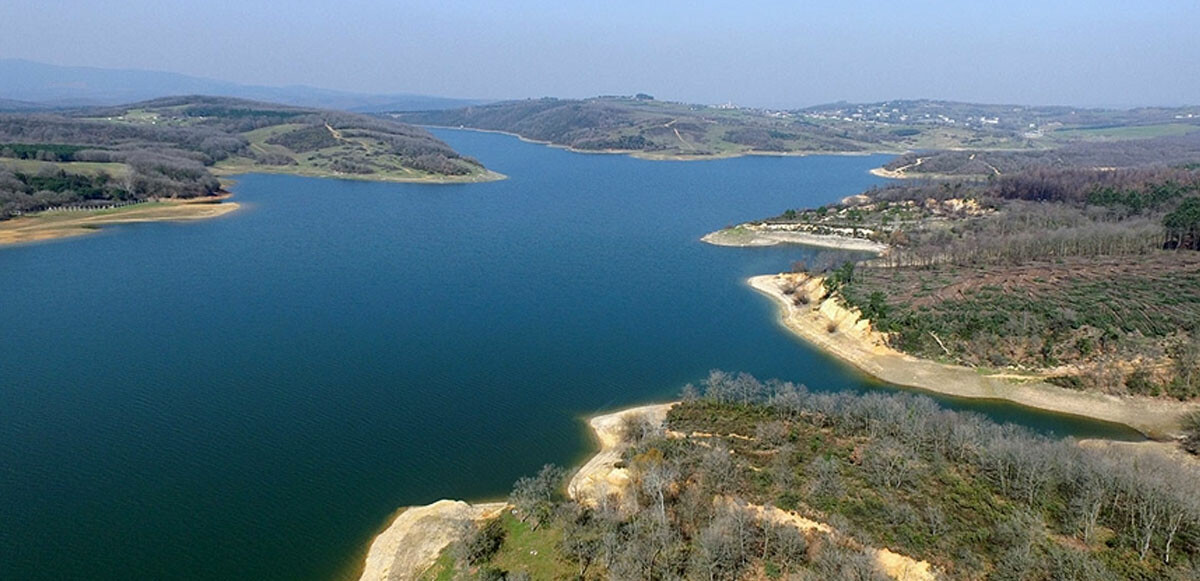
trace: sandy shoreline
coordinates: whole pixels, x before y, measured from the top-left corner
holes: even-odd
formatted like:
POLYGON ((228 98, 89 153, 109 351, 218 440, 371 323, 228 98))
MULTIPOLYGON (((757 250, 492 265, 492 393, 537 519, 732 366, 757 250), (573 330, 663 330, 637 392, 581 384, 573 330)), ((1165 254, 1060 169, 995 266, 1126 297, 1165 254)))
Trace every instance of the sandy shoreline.
POLYGON ((507 503, 484 503, 472 505, 462 501, 440 500, 432 504, 404 509, 394 519, 388 527, 373 540, 367 554, 360 581, 406 581, 416 578, 434 563, 443 549, 457 539, 465 523, 486 520, 496 517, 508 507, 507 503))
POLYGON ((974 369, 915 358, 892 349, 883 343, 882 337, 871 329, 869 322, 824 296, 820 278, 803 279, 797 293, 808 292, 811 303, 797 306, 779 287, 786 275, 764 275, 750 278, 748 282, 751 287, 773 299, 780 308, 781 324, 808 342, 877 378, 890 383, 958 397, 1003 400, 1038 409, 1126 425, 1152 438, 1171 438, 1178 434, 1180 417, 1200 406, 1145 398, 1121 397, 1070 390, 1035 380, 1020 382, 998 375, 984 375, 974 369), (829 333, 831 325, 837 329, 829 333))
POLYGON ((11 219, 0 222, 0 246, 44 241, 84 235, 95 232, 107 225, 148 222, 177 222, 199 220, 223 216, 240 208, 240 204, 225 201, 231 194, 225 194, 220 196, 187 200, 167 200, 142 204, 111 210, 69 212, 65 211, 50 211, 11 219))
POLYGON ((623 440, 623 422, 626 417, 642 416, 657 424, 665 423, 667 412, 679 402, 634 407, 593 417, 588 422, 600 448, 572 477, 567 487, 568 496, 580 503, 595 507, 603 498, 613 495, 620 497, 630 480, 627 469, 615 467, 628 447, 623 440))
MULTIPOLYGON (((432 504, 401 509, 388 526, 373 540, 367 553, 360 581, 406 581, 415 579, 433 565, 441 552, 456 539, 466 521, 476 522, 496 517, 510 506, 504 502, 470 504, 463 501, 440 500, 432 504)), ((634 407, 593 417, 588 421, 599 449, 572 477, 567 488, 568 495, 577 501, 594 506, 600 496, 620 495, 630 480, 627 471, 615 465, 627 447, 622 440, 622 421, 626 416, 643 415, 656 422, 664 423, 667 411, 677 403, 668 403, 634 407)))
POLYGON ((702 242, 719 246, 738 247, 758 247, 785 244, 793 244, 852 251, 872 252, 878 254, 887 250, 887 245, 869 240, 836 235, 825 235, 802 232, 758 229, 750 226, 742 225, 709 233, 701 238, 702 242))

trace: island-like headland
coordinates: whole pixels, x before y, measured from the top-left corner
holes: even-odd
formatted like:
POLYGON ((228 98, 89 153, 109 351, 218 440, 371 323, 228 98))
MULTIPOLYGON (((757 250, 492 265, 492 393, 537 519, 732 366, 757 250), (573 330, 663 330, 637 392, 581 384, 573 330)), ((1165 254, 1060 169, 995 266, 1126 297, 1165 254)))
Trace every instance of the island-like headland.
MULTIPOLYGON (((402 509, 387 528, 373 540, 366 558, 360 581, 409 581, 418 579, 435 564, 440 553, 461 536, 465 523, 485 521, 497 517, 511 506, 504 502, 471 504, 462 501, 440 500, 428 505, 402 509)), ((605 497, 623 506, 629 499, 629 489, 634 479, 621 460, 630 445, 623 432, 627 421, 639 417, 665 430, 667 414, 678 402, 640 406, 594 416, 588 420, 599 449, 570 479, 567 489, 568 497, 582 505, 594 507, 605 497)), ((897 581, 933 581, 937 576, 932 564, 883 548, 866 548, 881 571, 897 581)), ((829 525, 777 507, 741 503, 757 519, 795 528, 803 533, 836 536, 842 534, 829 525)), ((688 434, 667 430, 666 437, 674 439, 710 440, 715 434, 699 433, 688 434)), ((713 503, 732 503, 734 499, 718 497, 713 503)))

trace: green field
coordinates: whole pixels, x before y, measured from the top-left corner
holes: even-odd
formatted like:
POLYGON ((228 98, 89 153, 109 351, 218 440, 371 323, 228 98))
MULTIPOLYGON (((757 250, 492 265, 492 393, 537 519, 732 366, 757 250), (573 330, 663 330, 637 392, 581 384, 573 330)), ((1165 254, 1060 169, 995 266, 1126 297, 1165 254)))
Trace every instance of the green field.
POLYGON ((104 171, 114 177, 123 177, 129 174, 129 167, 124 164, 118 163, 86 162, 52 162, 4 158, 0 160, 0 166, 24 173, 36 173, 46 168, 56 168, 71 173, 94 175, 104 171))
POLYGON ((1193 132, 1200 131, 1200 126, 1184 124, 1160 124, 1158 125, 1130 126, 1086 128, 1068 128, 1057 130, 1051 133, 1052 138, 1067 140, 1116 140, 1139 139, 1185 135, 1193 132))

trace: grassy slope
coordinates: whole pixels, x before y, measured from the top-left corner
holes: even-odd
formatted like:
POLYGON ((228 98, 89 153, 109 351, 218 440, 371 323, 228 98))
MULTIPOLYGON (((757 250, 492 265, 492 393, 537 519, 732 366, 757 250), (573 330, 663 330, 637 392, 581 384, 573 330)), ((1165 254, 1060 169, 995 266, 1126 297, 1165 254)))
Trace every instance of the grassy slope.
MULTIPOLYGON (((311 151, 297 152, 281 145, 267 143, 267 140, 288 132, 308 127, 313 124, 289 122, 285 116, 276 124, 239 133, 249 142, 249 155, 230 157, 214 165, 215 172, 222 175, 253 172, 281 173, 319 177, 331 177, 357 179, 372 181, 435 182, 472 182, 493 180, 502 176, 484 168, 475 161, 463 160, 455 164, 467 169, 464 175, 447 175, 413 168, 402 156, 392 153, 385 142, 367 137, 336 138, 339 144, 311 151), (266 164, 252 156, 257 153, 271 153, 293 160, 288 164, 266 164), (333 165, 336 160, 367 166, 375 171, 364 173, 342 171, 333 165)), ((187 105, 172 105, 158 106, 149 103, 146 107, 128 109, 120 115, 107 115, 91 119, 122 124, 147 124, 183 127, 202 125, 206 119, 186 115, 187 105)), ((274 111, 269 104, 254 103, 268 111, 274 111)), ((279 111, 290 111, 296 108, 279 106, 279 111)), ((316 110, 296 110, 311 113, 321 113, 316 110)), ((338 127, 331 127, 331 131, 338 132, 338 127)))
POLYGON ((0 165, 25 173, 35 174, 46 168, 55 168, 70 173, 93 175, 103 172, 117 178, 126 176, 130 171, 127 165, 119 163, 95 162, 52 162, 33 160, 0 158, 0 165))
POLYGON ((302 128, 302 124, 286 123, 241 133, 249 142, 251 152, 285 156, 295 161, 295 165, 269 165, 257 162, 254 158, 243 156, 232 157, 216 164, 215 169, 221 175, 255 172, 282 173, 315 177, 330 177, 376 181, 420 182, 442 183, 447 182, 475 182, 496 179, 500 175, 475 165, 470 173, 460 176, 450 176, 407 167, 402 159, 385 152, 387 145, 378 140, 365 137, 340 138, 337 145, 304 152, 294 152, 281 145, 267 142, 279 135, 302 128), (347 173, 331 167, 331 161, 339 158, 370 163, 376 170, 368 174, 347 173))

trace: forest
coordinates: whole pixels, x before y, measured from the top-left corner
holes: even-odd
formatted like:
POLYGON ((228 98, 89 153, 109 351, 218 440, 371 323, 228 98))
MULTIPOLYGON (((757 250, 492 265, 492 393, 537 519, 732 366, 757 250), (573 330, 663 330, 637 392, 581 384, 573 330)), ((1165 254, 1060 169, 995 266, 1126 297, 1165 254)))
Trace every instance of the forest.
POLYGON ((715 371, 699 387, 685 386, 682 403, 670 410, 665 428, 631 417, 623 425, 627 449, 619 465, 628 471, 630 485, 591 505, 561 498, 563 472, 551 466, 516 483, 508 500, 514 508, 496 520, 469 527, 425 575, 424 579, 740 579, 883 580, 889 553, 929 563, 934 574, 949 579, 1089 580, 1191 580, 1200 575, 1200 497, 1196 497, 1197 465, 1045 436, 1010 424, 1000 425, 978 415, 947 410, 925 397, 906 394, 822 392, 789 383, 715 371))
POLYGON ((342 112, 292 107, 225 98, 192 96, 166 98, 118 107, 84 109, 59 113, 0 114, 0 219, 64 205, 160 198, 187 198, 211 195, 221 190, 214 171, 269 171, 277 167, 295 173, 413 178, 428 176, 473 176, 485 171, 477 161, 464 157, 426 131, 388 119, 342 112))

